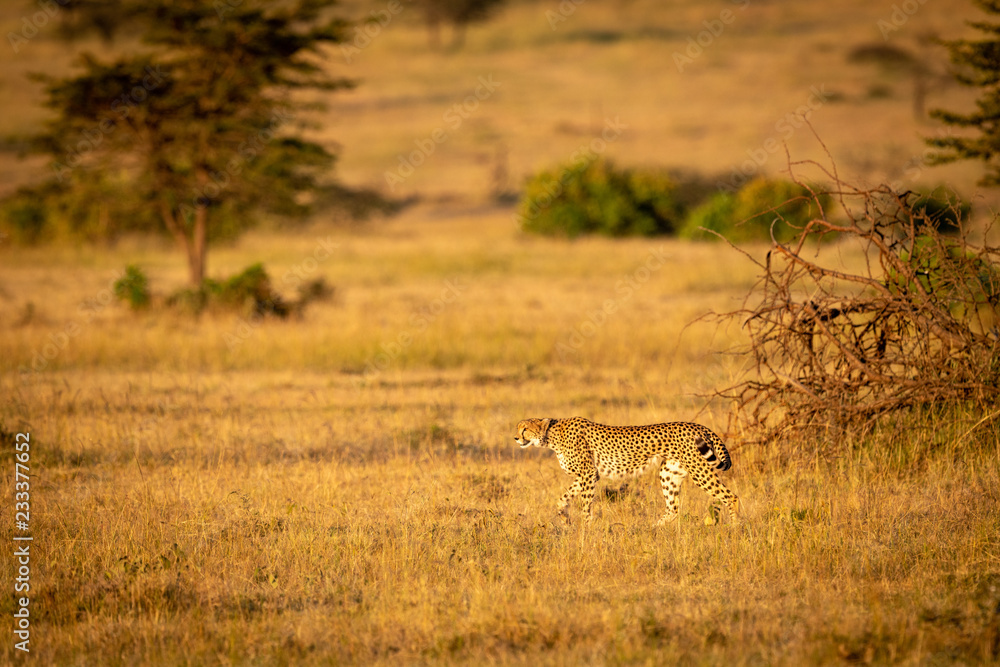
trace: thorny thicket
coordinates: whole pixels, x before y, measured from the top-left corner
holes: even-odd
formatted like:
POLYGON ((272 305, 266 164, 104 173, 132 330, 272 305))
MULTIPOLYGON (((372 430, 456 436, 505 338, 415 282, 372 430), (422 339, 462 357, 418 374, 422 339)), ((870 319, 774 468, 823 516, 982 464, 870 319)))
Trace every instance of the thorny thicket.
MULTIPOLYGON (((815 188, 810 190, 821 214, 801 228, 791 244, 773 243, 764 263, 756 262, 763 272, 740 308, 721 317, 740 321, 749 335, 750 378, 717 392, 736 403, 735 418, 750 425, 751 441, 768 442, 803 432, 868 430, 881 416, 916 409, 959 407, 975 416, 975 428, 1000 415, 995 409, 1000 399, 1000 358, 997 353, 1000 330, 1000 248, 988 245, 988 229, 975 243, 956 199, 951 200, 946 215, 936 215, 918 203, 918 193, 895 191, 887 185, 865 191, 843 183, 835 171, 819 167, 831 183, 832 208, 815 188), (862 261, 854 268, 845 268, 851 245, 861 251, 862 261)), ((767 212, 775 217, 774 226, 787 224, 777 209, 767 212)))

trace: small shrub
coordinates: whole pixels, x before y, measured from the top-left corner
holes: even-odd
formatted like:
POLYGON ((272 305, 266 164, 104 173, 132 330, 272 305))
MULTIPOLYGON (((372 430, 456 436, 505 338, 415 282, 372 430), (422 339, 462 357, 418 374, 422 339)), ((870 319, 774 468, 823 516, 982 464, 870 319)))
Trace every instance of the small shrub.
POLYGON ((815 199, 806 187, 787 181, 758 178, 749 182, 736 192, 720 192, 692 211, 679 234, 682 238, 717 239, 715 235, 707 233, 699 228, 704 228, 718 233, 734 243, 771 240, 772 230, 776 241, 783 244, 796 237, 808 222, 821 215, 820 203, 824 210, 829 206, 830 198, 822 195, 815 199))
POLYGON ((691 211, 686 221, 680 230, 678 235, 683 238, 713 239, 718 238, 704 231, 706 229, 726 235, 736 218, 736 195, 727 191, 722 191, 716 193, 708 200, 691 211))
POLYGON ((950 234, 959 234, 962 222, 969 219, 972 211, 971 205, 958 199, 956 195, 942 186, 932 190, 916 192, 905 198, 907 211, 917 228, 925 228, 932 225, 939 233, 950 234))
POLYGON ((890 71, 911 70, 918 66, 918 61, 912 53, 905 49, 882 43, 865 43, 851 49, 847 57, 847 62, 855 64, 874 64, 890 71))
POLYGON ((123 276, 113 284, 114 294, 119 300, 127 302, 132 310, 139 310, 148 306, 150 301, 150 295, 147 277, 141 269, 134 265, 128 265, 125 269, 123 276))
MULTIPOLYGON (((242 272, 231 277, 225 281, 212 285, 217 301, 225 305, 260 314, 268 313, 283 316, 287 315, 287 308, 280 297, 273 290, 270 279, 262 264, 258 263, 248 267, 242 272)), ((212 280, 205 283, 212 284, 212 280)))
POLYGON ((323 276, 315 279, 308 281, 299 286, 298 292, 299 296, 298 303, 301 308, 307 304, 314 301, 318 302, 329 301, 334 297, 335 289, 327 283, 323 276))
POLYGON ((167 298, 166 304, 171 307, 196 315, 201 313, 205 309, 208 304, 208 296, 204 284, 196 288, 184 288, 174 293, 167 298))
POLYGON ((644 236, 673 233, 682 218, 683 210, 678 200, 674 181, 662 171, 617 169, 607 160, 578 161, 554 171, 541 172, 528 182, 520 209, 520 220, 524 231, 572 238, 587 233, 598 233, 613 237, 640 235, 644 236))
POLYGON ((290 313, 290 307, 273 289, 269 276, 261 264, 257 263, 250 266, 240 273, 222 281, 207 279, 196 289, 187 288, 179 291, 168 299, 168 305, 176 306, 198 314, 205 309, 235 310, 246 315, 274 315, 284 318, 290 313))
POLYGON ((996 307, 1000 304, 1000 273, 997 266, 979 253, 973 250, 961 240, 929 232, 914 238, 911 249, 900 251, 899 256, 906 266, 902 271, 890 266, 886 273, 886 285, 894 295, 910 295, 916 299, 922 293, 945 308, 957 322, 969 327, 975 333, 997 335, 1000 318, 996 307))
POLYGON ((31 195, 27 190, 23 190, 5 200, 3 215, 5 219, 4 230, 14 243, 26 245, 33 245, 43 240, 47 221, 46 209, 42 199, 31 195))

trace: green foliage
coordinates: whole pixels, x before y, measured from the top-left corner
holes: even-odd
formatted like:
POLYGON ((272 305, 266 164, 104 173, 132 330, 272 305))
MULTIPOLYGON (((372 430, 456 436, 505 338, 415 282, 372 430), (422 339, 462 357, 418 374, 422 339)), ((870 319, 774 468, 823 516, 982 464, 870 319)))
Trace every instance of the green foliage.
POLYGON ((251 310, 259 314, 267 312, 283 315, 287 314, 287 309, 280 298, 273 290, 270 278, 262 264, 257 263, 248 267, 242 272, 233 276, 222 282, 214 284, 210 280, 205 283, 210 285, 218 301, 238 309, 251 310))
POLYGON ((177 306, 197 314, 205 310, 235 311, 245 315, 274 315, 284 318, 290 313, 290 307, 273 288, 270 278, 262 264, 257 263, 248 267, 241 272, 222 281, 207 278, 196 288, 183 289, 168 298, 168 305, 177 306))
POLYGON ((683 208, 678 200, 675 182, 666 174, 656 170, 618 169, 608 160, 576 161, 555 171, 544 171, 528 181, 520 209, 520 218, 523 230, 542 234, 572 237, 594 232, 609 236, 646 236, 673 232, 682 218, 683 208))
MULTIPOLYGON (((297 298, 287 300, 275 290, 269 275, 261 263, 254 263, 239 273, 221 280, 207 278, 196 288, 184 288, 166 298, 166 305, 196 315, 206 312, 236 312, 248 317, 265 316, 287 317, 292 314, 301 313, 310 302, 329 301, 334 296, 334 289, 321 277, 303 282, 298 286, 297 298)), ((147 309, 152 303, 148 277, 137 265, 127 265, 121 277, 113 283, 113 293, 117 299, 126 303, 135 311, 147 309)), ((26 316, 30 320, 31 312, 26 316)))
POLYGON ((140 268, 134 265, 127 265, 123 276, 114 283, 113 287, 115 297, 128 303, 131 309, 138 310, 148 307, 150 300, 150 295, 147 276, 140 268))
POLYGON ((98 34, 106 43, 111 43, 117 34, 132 26, 134 15, 142 8, 131 3, 123 3, 118 0, 56 0, 61 7, 59 30, 60 37, 67 40, 74 40, 82 38, 93 32, 98 34))
MULTIPOLYGON (((979 184, 990 187, 1000 186, 1000 125, 995 121, 1000 114, 1000 23, 985 21, 972 21, 969 25, 985 34, 984 40, 960 39, 943 41, 955 66, 955 77, 963 85, 982 89, 982 95, 976 102, 977 110, 964 114, 938 109, 931 111, 931 116, 950 126, 966 130, 972 130, 976 133, 963 132, 963 136, 928 137, 927 144, 944 151, 932 160, 932 164, 945 164, 961 160, 983 160, 987 169, 979 184)), ((985 12, 992 15, 1000 15, 1000 3, 995 0, 977 0, 976 4, 985 12)))
POLYGON ((891 266, 886 273, 886 283, 893 294, 910 295, 925 294, 933 302, 941 304, 954 319, 982 331, 995 330, 1000 324, 996 309, 1000 302, 1000 273, 996 264, 982 253, 967 246, 962 239, 946 238, 934 232, 915 237, 911 249, 900 252, 899 257, 906 267, 902 270, 891 266))
POLYGON ((972 210, 971 204, 959 199, 943 187, 939 187, 933 190, 913 193, 914 197, 906 203, 915 223, 921 227, 933 226, 939 233, 954 234, 960 232, 960 227, 963 221, 968 220, 972 210))
POLYGON ((823 205, 824 210, 829 206, 830 198, 824 195, 813 196, 806 187, 787 181, 758 178, 749 182, 736 192, 719 192, 691 212, 679 235, 685 238, 697 238, 718 239, 715 235, 706 233, 701 228, 715 231, 734 243, 771 240, 772 230, 776 241, 784 243, 796 237, 808 222, 822 215, 817 200, 823 205))
MULTIPOLYGON (((65 184, 54 178, 36 185, 23 187, 0 202, 0 231, 15 245, 30 245, 51 242, 85 242, 114 243, 124 235, 131 233, 168 234, 146 198, 137 193, 133 182, 127 174, 80 171, 72 174, 65 184)), ((232 240, 254 225, 259 218, 238 201, 224 201, 213 209, 213 224, 207 229, 207 239, 214 242, 232 240)))
POLYGON ((0 232, 3 238, 8 239, 14 243, 28 245, 38 243, 46 239, 45 233, 47 224, 47 209, 44 197, 39 196, 43 188, 21 188, 14 194, 4 200, 0 205, 0 232))
POLYGON ((16 244, 28 245, 55 241, 74 242, 114 242, 124 234, 152 229, 159 231, 158 220, 146 201, 137 194, 128 177, 121 173, 88 171, 81 170, 70 175, 63 181, 55 178, 30 186, 23 187, 0 202, 0 230, 16 244))

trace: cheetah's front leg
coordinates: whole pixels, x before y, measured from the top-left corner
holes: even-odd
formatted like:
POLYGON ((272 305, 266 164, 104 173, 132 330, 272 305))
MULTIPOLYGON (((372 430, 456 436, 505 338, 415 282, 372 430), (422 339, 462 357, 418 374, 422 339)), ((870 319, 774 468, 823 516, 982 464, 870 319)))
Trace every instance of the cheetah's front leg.
POLYGON ((582 502, 582 507, 585 521, 592 522, 592 505, 597 478, 596 471, 583 475, 578 475, 575 481, 559 500, 558 507, 558 514, 563 517, 567 524, 571 523, 567 509, 571 498, 581 494, 582 502))
POLYGON ((677 498, 682 484, 687 474, 686 470, 676 461, 666 461, 661 465, 659 473, 662 491, 666 504, 666 510, 663 516, 657 521, 656 526, 662 526, 674 520, 678 512, 677 498))

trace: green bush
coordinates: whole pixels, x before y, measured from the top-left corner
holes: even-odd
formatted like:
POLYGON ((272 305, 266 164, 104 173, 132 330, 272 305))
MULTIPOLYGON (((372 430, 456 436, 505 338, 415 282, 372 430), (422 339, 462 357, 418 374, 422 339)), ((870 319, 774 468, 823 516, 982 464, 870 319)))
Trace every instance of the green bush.
POLYGON ((46 230, 47 214, 44 200, 35 193, 30 192, 23 188, 3 202, 2 219, 3 217, 2 232, 18 245, 33 245, 44 240, 46 230))
MULTIPOLYGON (((679 233, 680 237, 715 240, 717 236, 705 232, 701 228, 715 231, 734 243, 771 240, 772 224, 775 239, 782 244, 796 237, 801 229, 811 220, 820 216, 820 209, 808 189, 803 186, 787 181, 758 178, 749 182, 736 192, 719 192, 692 211, 679 233)), ((821 194, 818 198, 825 210, 831 203, 830 197, 821 194)))
POLYGON ((676 196, 676 185, 670 177, 661 171, 618 169, 608 160, 576 161, 555 171, 544 171, 529 180, 520 208, 519 219, 524 231, 550 235, 573 237, 588 233, 598 233, 610 236, 650 235, 672 233, 682 219, 683 209, 676 196))
POLYGON ((955 194, 943 186, 927 191, 914 192, 906 203, 915 223, 919 227, 932 226, 940 232, 947 234, 959 234, 961 221, 968 220, 972 210, 970 204, 959 200, 955 194))
POLYGON ((150 295, 147 276, 136 265, 128 265, 125 269, 123 276, 113 284, 114 294, 119 300, 127 302, 133 310, 139 310, 148 306, 150 301, 150 295))
POLYGON ((248 267, 242 272, 231 277, 219 283, 209 280, 205 281, 213 290, 217 300, 221 303, 238 309, 251 310, 259 313, 268 312, 275 312, 280 308, 278 299, 272 288, 270 279, 262 264, 257 263, 248 267))
POLYGON ((261 263, 257 263, 250 266, 240 273, 222 281, 206 278, 197 289, 183 289, 168 298, 168 305, 180 307, 198 314, 205 309, 234 310, 245 315, 276 315, 283 318, 290 314, 290 307, 273 289, 270 278, 261 263))
POLYGON ((892 293, 901 295, 923 293, 936 303, 943 305, 956 320, 968 323, 972 318, 991 329, 997 327, 997 307, 1000 302, 1000 273, 997 266, 986 256, 978 253, 966 245, 964 241, 932 232, 915 237, 910 249, 900 252, 900 260, 907 265, 902 273, 891 265, 886 272, 886 284, 892 293))

